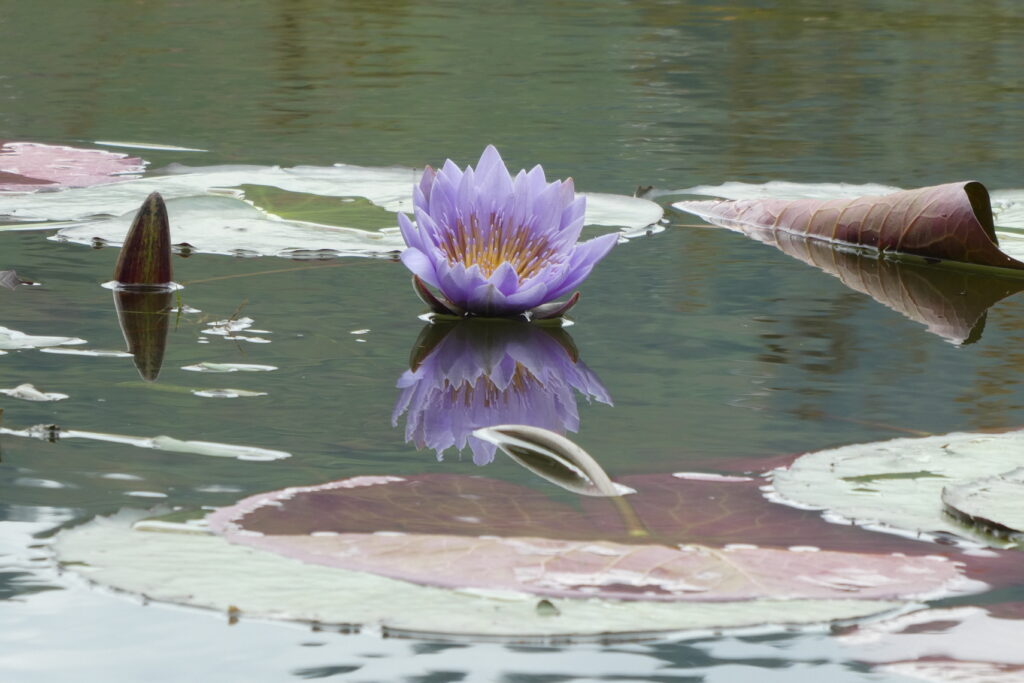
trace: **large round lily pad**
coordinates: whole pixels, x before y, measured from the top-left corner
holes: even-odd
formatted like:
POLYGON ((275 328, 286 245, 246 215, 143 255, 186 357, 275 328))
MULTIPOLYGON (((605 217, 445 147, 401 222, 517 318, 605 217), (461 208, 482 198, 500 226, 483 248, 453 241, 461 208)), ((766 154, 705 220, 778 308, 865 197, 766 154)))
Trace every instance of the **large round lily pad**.
POLYGON ((900 608, 900 601, 835 599, 733 601, 689 603, 684 610, 673 602, 542 598, 526 594, 503 591, 455 590, 420 585, 371 574, 306 563, 278 554, 229 543, 222 537, 203 534, 133 530, 133 517, 123 514, 60 532, 53 547, 64 566, 98 584, 159 601, 204 607, 243 616, 369 627, 390 634, 503 638, 520 641, 526 638, 606 638, 617 634, 630 639, 653 633, 759 626, 783 629, 796 624, 819 624, 853 619, 900 608))
MULTIPOLYGON (((551 597, 598 597, 616 599, 679 601, 719 601, 773 599, 861 598, 866 599, 919 598, 967 586, 955 565, 941 557, 898 554, 837 552, 806 547, 766 548, 748 544, 732 544, 718 547, 634 537, 632 542, 607 539, 604 533, 590 531, 570 509, 558 516, 556 506, 549 506, 559 531, 576 529, 575 538, 551 538, 544 526, 528 523, 495 534, 482 523, 496 516, 490 509, 494 502, 504 505, 516 502, 510 497, 496 502, 472 493, 478 478, 462 477, 462 496, 471 496, 469 510, 435 518, 436 530, 409 533, 402 528, 404 515, 431 516, 431 498, 422 496, 421 487, 435 482, 433 477, 372 476, 347 479, 316 486, 293 488, 253 496, 209 515, 210 528, 233 542, 332 567, 367 572, 433 586, 522 592, 551 597), (365 489, 381 493, 380 501, 390 501, 367 520, 362 511, 365 489)), ((633 495, 619 503, 627 506, 633 495)))
POLYGON ((916 538, 954 535, 982 542, 989 541, 948 516, 943 508, 942 491, 984 476, 993 476, 1024 466, 1024 430, 999 434, 959 433, 923 438, 904 438, 881 442, 853 445, 806 454, 798 458, 787 468, 776 469, 773 473, 773 499, 779 502, 826 511, 826 518, 835 521, 853 521, 860 525, 916 538))

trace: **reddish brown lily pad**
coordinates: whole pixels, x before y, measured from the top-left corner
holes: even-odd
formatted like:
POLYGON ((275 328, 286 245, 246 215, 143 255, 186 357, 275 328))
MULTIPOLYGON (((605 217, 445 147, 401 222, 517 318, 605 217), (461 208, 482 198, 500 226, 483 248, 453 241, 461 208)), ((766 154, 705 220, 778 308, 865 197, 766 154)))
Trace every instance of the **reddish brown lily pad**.
POLYGON ((1002 252, 998 246, 988 191, 980 182, 966 181, 886 194, 848 199, 819 200, 813 199, 755 199, 732 201, 685 201, 674 204, 677 209, 697 215, 714 224, 733 229, 757 228, 784 232, 837 244, 926 258, 1014 270, 1024 270, 1024 264, 1002 252))
POLYGON ((714 545, 757 543, 763 547, 813 546, 827 550, 934 553, 934 545, 879 534, 856 527, 824 523, 817 512, 777 505, 764 499, 759 489, 764 480, 756 478, 734 481, 701 481, 664 474, 630 476, 618 480, 638 493, 620 498, 580 498, 576 506, 557 501, 542 491, 484 477, 449 474, 428 474, 406 477, 364 477, 267 494, 278 504, 255 507, 245 514, 245 527, 270 535, 307 535, 317 533, 360 533, 393 532, 405 534, 535 536, 574 541, 603 539, 619 543, 696 543, 714 545))
MULTIPOLYGON (((736 543, 715 547, 689 543, 698 540, 685 523, 670 531, 671 519, 677 522, 708 507, 707 500, 697 500, 690 510, 674 505, 652 486, 638 487, 637 495, 613 499, 587 499, 589 505, 605 501, 614 514, 595 515, 552 501, 521 487, 480 478, 451 475, 423 475, 415 477, 363 477, 257 495, 213 513, 208 519, 211 528, 231 541, 314 563, 443 587, 511 590, 553 596, 656 600, 711 600, 824 598, 901 599, 956 590, 966 585, 955 564, 942 557, 830 551, 808 546, 770 548, 736 543), (647 524, 630 501, 644 497, 644 487, 652 505, 665 501, 667 513, 647 524)), ((763 528, 757 516, 743 523, 739 535, 763 541, 763 528)), ((664 487, 708 484, 669 476, 664 487)), ((728 511, 718 521, 726 527, 746 516, 728 511)))

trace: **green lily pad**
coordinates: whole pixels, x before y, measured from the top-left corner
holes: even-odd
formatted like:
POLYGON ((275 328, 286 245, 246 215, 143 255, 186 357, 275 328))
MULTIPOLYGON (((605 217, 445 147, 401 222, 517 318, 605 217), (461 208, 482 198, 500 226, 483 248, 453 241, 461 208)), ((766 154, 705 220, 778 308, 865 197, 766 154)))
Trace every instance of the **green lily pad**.
POLYGON ((853 445, 806 454, 798 458, 788 467, 774 470, 772 489, 769 495, 775 501, 801 507, 826 510, 826 519, 845 522, 853 521, 863 526, 916 538, 952 536, 988 544, 994 539, 975 533, 945 513, 942 493, 986 476, 995 476, 1024 466, 1024 430, 1000 434, 959 433, 923 438, 904 438, 880 442, 853 445))
POLYGON ((243 192, 246 200, 266 212, 284 219, 319 224, 370 230, 395 226, 395 214, 362 197, 336 197, 304 192, 294 192, 267 185, 253 185, 245 184, 236 188, 243 192))

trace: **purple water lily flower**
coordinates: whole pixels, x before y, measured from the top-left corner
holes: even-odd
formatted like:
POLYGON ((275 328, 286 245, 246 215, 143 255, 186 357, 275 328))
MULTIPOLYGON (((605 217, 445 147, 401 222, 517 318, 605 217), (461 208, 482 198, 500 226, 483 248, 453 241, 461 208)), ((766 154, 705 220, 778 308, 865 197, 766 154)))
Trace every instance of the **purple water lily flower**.
POLYGON ((396 386, 402 390, 392 415, 392 424, 397 425, 400 416, 407 411, 405 437, 419 448, 428 447, 435 450, 440 460, 445 450, 453 446, 460 451, 469 445, 475 464, 484 465, 493 459, 496 446, 471 435, 476 428, 509 423, 533 425, 561 433, 579 430, 579 415, 574 392, 610 405, 612 399, 595 374, 579 359, 571 339, 562 328, 530 325, 524 322, 490 323, 483 321, 465 320, 428 325, 415 343, 412 367, 402 375, 396 386))
POLYGON ((534 311, 533 317, 555 317, 564 313, 577 299, 533 310, 573 291, 617 242, 616 234, 608 234, 577 244, 584 222, 586 198, 575 194, 572 178, 548 183, 541 165, 512 177, 494 146, 486 147, 475 169, 469 165, 464 172, 449 159, 438 172, 427 166, 413 196, 415 225, 401 212, 397 217, 407 247, 400 259, 413 273, 418 294, 437 312, 460 315, 507 316, 534 311), (442 295, 435 297, 424 285, 436 288, 442 295))

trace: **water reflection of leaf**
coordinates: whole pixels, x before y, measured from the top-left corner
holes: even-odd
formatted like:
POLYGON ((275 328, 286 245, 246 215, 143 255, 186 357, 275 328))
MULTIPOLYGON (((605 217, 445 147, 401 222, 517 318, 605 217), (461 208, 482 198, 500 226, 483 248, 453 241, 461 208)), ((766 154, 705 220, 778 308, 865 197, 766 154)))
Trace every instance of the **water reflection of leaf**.
POLYGON ((575 392, 610 405, 611 398, 595 374, 581 361, 571 337, 560 327, 539 326, 517 321, 463 321, 428 324, 421 332, 411 351, 410 367, 397 382, 401 392, 393 412, 393 424, 406 413, 406 440, 414 442, 418 448, 430 447, 441 456, 450 446, 460 450, 469 445, 476 464, 485 464, 493 459, 496 446, 472 436, 473 429, 507 423, 531 425, 557 432, 578 431, 579 421, 575 392))
POLYGON ((836 277, 853 290, 863 293, 912 320, 926 326, 930 332, 954 344, 968 344, 978 340, 983 332, 987 309, 1004 298, 1024 289, 1024 280, 889 260, 838 249, 824 242, 782 232, 743 227, 740 231, 755 240, 777 247, 786 254, 836 277))

